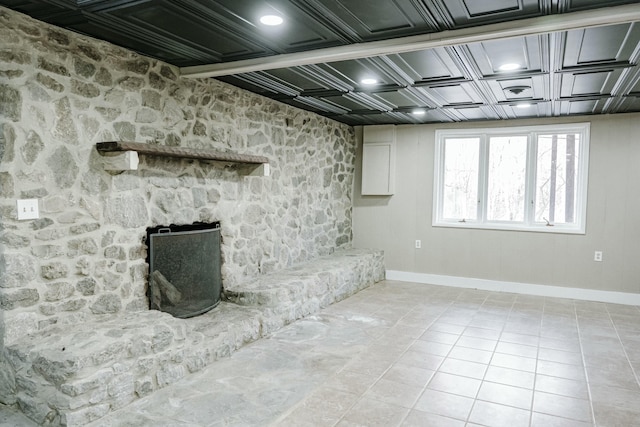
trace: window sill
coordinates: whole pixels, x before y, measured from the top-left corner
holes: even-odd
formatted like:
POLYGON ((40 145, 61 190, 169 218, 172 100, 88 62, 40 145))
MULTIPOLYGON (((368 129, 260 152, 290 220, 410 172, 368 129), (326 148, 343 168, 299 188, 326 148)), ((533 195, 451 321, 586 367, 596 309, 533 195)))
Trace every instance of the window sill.
POLYGON ((555 234, 567 234, 582 235, 586 234, 586 230, 577 227, 573 228, 564 226, 544 226, 544 225, 532 227, 523 225, 519 226, 511 224, 484 224, 469 222, 462 223, 458 222, 434 222, 431 226, 441 228, 455 228, 466 229, 489 230, 503 231, 526 232, 548 233, 555 234))

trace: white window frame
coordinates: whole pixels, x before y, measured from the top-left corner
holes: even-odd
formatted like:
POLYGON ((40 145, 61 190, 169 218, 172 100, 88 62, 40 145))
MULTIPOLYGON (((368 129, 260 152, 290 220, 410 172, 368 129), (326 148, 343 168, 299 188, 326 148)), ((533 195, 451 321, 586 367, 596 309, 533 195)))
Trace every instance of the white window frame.
POLYGON ((435 137, 433 210, 432 223, 433 227, 446 227, 522 231, 575 234, 586 234, 586 221, 589 151, 590 123, 574 123, 569 124, 469 129, 458 129, 436 130, 435 137), (580 133, 580 156, 576 165, 577 170, 575 222, 571 224, 550 224, 535 221, 536 191, 536 169, 537 135, 551 133, 580 133), (518 136, 527 135, 527 167, 525 183, 526 188, 524 222, 501 221, 487 221, 487 183, 488 141, 491 136, 518 136), (478 210, 477 220, 443 218, 444 172, 445 139, 450 138, 468 138, 475 137, 480 138, 480 163, 479 167, 478 210))

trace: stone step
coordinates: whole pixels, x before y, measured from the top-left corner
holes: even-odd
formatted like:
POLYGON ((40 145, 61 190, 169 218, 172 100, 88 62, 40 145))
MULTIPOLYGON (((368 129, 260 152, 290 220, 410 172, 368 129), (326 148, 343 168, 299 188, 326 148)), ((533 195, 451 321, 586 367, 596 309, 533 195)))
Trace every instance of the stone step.
MULTIPOLYGON (((323 306, 344 298, 363 288, 352 284, 360 284, 366 287, 368 281, 365 276, 372 274, 371 269, 382 262, 382 252, 375 252, 364 250, 351 249, 347 251, 342 251, 337 254, 320 257, 312 262, 302 264, 286 270, 266 275, 223 289, 223 297, 228 301, 243 305, 252 305, 274 307, 285 306, 315 299, 323 306)), ((378 282, 384 278, 384 270, 376 272, 379 276, 373 279, 378 282)))

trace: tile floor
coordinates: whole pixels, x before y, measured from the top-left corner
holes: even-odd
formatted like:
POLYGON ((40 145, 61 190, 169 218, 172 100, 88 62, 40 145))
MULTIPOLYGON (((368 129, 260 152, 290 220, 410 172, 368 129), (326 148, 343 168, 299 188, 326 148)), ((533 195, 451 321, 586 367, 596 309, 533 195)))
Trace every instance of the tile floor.
MULTIPOLYGON (((640 307, 384 281, 314 315, 286 327, 269 338, 248 345, 230 357, 97 421, 94 426, 386 426, 640 426, 640 307)), ((0 425, 33 425, 20 416, 0 407, 0 425)))

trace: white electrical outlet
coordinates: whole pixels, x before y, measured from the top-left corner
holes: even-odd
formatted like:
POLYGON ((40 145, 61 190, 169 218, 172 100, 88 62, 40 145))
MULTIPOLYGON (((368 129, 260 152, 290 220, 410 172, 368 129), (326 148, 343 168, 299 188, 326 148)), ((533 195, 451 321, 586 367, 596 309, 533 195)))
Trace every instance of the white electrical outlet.
POLYGON ((416 249, 420 249, 421 247, 421 240, 415 240, 415 247, 416 249))
POLYGON ((594 261, 598 262, 602 262, 603 260, 603 252, 601 251, 595 251, 594 256, 594 261))
POLYGON ((17 214, 18 220, 39 219, 39 212, 38 199, 21 199, 17 201, 17 214))

